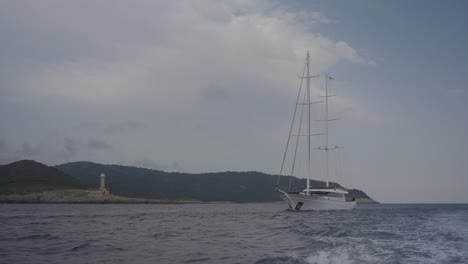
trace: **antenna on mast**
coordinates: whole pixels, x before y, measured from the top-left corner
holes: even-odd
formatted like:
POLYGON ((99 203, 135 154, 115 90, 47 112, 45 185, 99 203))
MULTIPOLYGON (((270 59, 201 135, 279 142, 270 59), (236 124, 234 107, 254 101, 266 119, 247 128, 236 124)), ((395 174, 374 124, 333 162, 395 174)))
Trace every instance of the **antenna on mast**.
POLYGON ((311 163, 310 159, 311 149, 310 145, 311 129, 311 123, 310 116, 311 118, 310 99, 310 76, 309 55, 309 51, 307 51, 306 63, 307 65, 307 94, 308 114, 308 134, 307 138, 308 142, 308 169, 306 189, 306 194, 309 195, 310 183, 310 177, 311 179, 310 171, 310 167, 311 163))
POLYGON ((325 101, 326 107, 325 126, 325 138, 326 144, 325 142, 326 160, 326 187, 329 187, 329 164, 328 145, 328 121, 329 123, 328 116, 328 96, 329 98, 328 91, 328 82, 329 78, 330 78, 328 74, 325 74, 325 101))

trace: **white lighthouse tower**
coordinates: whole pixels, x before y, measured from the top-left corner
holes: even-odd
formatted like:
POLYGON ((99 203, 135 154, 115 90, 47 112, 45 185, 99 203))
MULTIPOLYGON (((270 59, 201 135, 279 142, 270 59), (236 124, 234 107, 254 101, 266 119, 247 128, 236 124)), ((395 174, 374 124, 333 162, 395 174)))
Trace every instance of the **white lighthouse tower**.
POLYGON ((106 177, 104 173, 101 173, 100 176, 100 185, 99 190, 103 193, 101 194, 108 195, 109 193, 109 192, 105 187, 105 177, 106 177))
POLYGON ((98 187, 102 190, 105 190, 105 175, 106 174, 102 173, 100 175, 100 187, 98 187))

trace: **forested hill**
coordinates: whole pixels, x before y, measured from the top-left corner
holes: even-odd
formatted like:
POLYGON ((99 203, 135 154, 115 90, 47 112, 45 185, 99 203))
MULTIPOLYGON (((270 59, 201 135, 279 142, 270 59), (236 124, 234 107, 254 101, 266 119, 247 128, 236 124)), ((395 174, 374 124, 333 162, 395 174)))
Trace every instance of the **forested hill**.
MULTIPOLYGON (((172 173, 156 170, 126 166, 114 165, 105 165, 88 162, 74 162, 56 166, 59 170, 77 179, 85 186, 91 188, 97 187, 99 183, 99 174, 106 173, 106 186, 113 194, 130 197, 156 198, 163 199, 191 199, 203 201, 259 202, 270 202, 279 200, 279 195, 274 189, 278 176, 257 172, 225 172, 194 174, 186 173, 172 173)), ((353 189, 349 191, 352 196, 361 199, 370 199, 363 191, 353 189)), ((293 179, 294 187, 298 190, 305 188, 305 180, 293 179)), ((289 181, 286 176, 281 183, 286 185, 289 181)), ((313 181, 313 185, 324 185, 324 183, 313 181)))
POLYGON ((78 180, 62 172, 54 167, 50 167, 32 160, 22 160, 9 164, 0 166, 0 194, 20 194, 53 190, 62 189, 82 188, 78 180))

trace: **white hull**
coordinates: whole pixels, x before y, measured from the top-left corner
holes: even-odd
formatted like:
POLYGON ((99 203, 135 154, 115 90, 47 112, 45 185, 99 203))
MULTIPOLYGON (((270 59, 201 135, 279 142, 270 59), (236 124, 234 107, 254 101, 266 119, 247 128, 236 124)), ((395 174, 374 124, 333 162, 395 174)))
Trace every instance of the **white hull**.
POLYGON ((356 201, 346 201, 342 199, 334 199, 333 197, 321 196, 310 196, 303 194, 297 194, 287 193, 283 191, 279 190, 280 196, 288 205, 292 210, 296 210, 300 211, 307 210, 350 210, 356 207, 356 201))

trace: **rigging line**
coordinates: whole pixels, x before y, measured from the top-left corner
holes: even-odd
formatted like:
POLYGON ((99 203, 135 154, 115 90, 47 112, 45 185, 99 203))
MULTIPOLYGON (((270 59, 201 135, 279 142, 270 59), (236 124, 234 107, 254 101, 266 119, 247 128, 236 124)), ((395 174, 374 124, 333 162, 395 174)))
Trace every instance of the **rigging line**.
POLYGON ((323 182, 321 183, 325 183, 326 179, 325 181, 325 153, 323 152, 321 152, 318 158, 318 162, 317 166, 319 170, 321 177, 319 178, 316 179, 323 182))
POLYGON ((337 165, 339 175, 338 176, 340 180, 343 184, 343 186, 344 188, 346 184, 344 180, 344 176, 343 169, 344 165, 343 156, 343 149, 339 149, 337 153, 338 157, 338 163, 339 161, 338 167, 337 165))
POLYGON ((347 174, 345 177, 345 167, 346 169, 345 160, 345 150, 344 148, 340 150, 341 162, 341 172, 343 176, 342 178, 343 180, 343 184, 347 184, 345 185, 348 186, 348 183, 353 182, 348 180, 350 178, 346 176, 351 174, 347 174))
POLYGON ((331 157, 331 163, 333 167, 334 173, 333 177, 334 177, 336 183, 339 184, 340 184, 341 180, 341 178, 339 174, 339 149, 337 149, 336 153, 333 153, 331 157))
POLYGON ((337 149, 337 150, 334 154, 334 160, 336 164, 335 167, 336 172, 336 176, 335 176, 337 180, 335 181, 339 182, 342 187, 346 187, 343 185, 345 185, 343 180, 341 176, 341 149, 337 149))
MULTIPOLYGON (((283 157, 282 162, 281 168, 279 173, 276 185, 277 187, 279 184, 280 180, 283 170, 286 158, 287 152, 289 145, 290 140, 292 132, 296 114, 301 93, 303 83, 303 79, 301 77, 300 85, 296 101, 296 105, 294 110, 293 117, 291 124, 289 133, 287 141, 286 146, 283 157)), ((302 76, 304 76, 306 67, 306 63, 305 62, 303 69, 302 76)))
MULTIPOLYGON (((299 143, 300 134, 301 130, 305 104, 303 104, 301 110, 298 129, 298 135, 296 139, 296 144, 293 159, 292 167, 290 177, 291 175, 291 179, 294 173, 296 157, 299 143)), ((306 93, 304 93, 304 103, 306 100, 306 93)), ((289 188, 288 186, 290 192, 291 181, 290 179, 289 188)))
MULTIPOLYGON (((305 188, 302 183, 303 180, 306 180, 304 179, 299 179, 295 178, 292 189, 296 191, 299 191, 305 189, 305 188)), ((304 151, 305 145, 303 144, 299 144, 298 148, 298 152, 301 153, 301 151, 304 151)))

